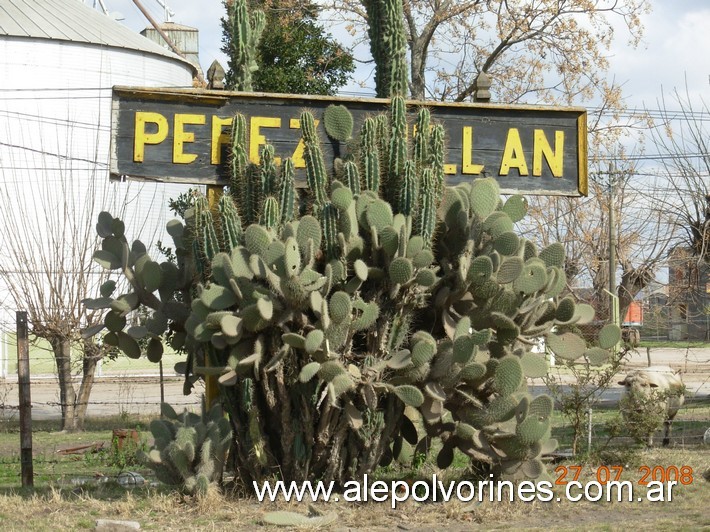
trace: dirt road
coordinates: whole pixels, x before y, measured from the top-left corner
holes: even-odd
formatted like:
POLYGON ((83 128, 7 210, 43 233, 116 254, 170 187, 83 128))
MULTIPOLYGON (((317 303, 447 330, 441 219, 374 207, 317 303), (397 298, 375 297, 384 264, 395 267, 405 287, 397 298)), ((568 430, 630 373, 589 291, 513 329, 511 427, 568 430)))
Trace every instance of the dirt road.
MULTIPOLYGON (((127 374, 107 375, 97 380, 93 390, 87 415, 92 416, 102 416, 126 414, 153 414, 159 412, 160 398, 160 382, 157 374, 127 374)), ((699 349, 651 348, 650 353, 651 365, 666 365, 681 372, 687 389, 687 397, 702 397, 710 395, 710 348, 699 349)), ((58 384, 54 376, 33 379, 31 391, 34 419, 60 419, 58 384)), ((190 396, 183 395, 183 383, 182 378, 171 376, 164 379, 164 399, 178 410, 185 408, 199 408, 203 387, 199 382, 190 396)), ((0 380, 0 416, 17 416, 18 399, 17 377, 0 380)), ((626 368, 644 367, 649 365, 649 356, 644 348, 630 356, 626 368)), ((603 396, 604 400, 617 401, 622 388, 615 384, 603 396)), ((545 393, 544 385, 538 379, 533 385, 534 393, 545 393)))

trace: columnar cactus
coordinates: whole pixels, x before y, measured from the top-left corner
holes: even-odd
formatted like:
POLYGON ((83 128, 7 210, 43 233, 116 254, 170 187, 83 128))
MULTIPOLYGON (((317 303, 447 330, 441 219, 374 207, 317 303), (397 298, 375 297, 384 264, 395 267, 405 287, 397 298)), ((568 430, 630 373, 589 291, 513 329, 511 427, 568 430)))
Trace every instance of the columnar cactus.
MULTIPOLYGON (((186 227, 175 221, 169 227, 184 263, 198 264, 201 257, 212 257, 199 284, 186 291, 191 266, 152 263, 139 243, 129 247, 119 222, 103 212, 96 227, 104 240, 95 260, 109 269, 122 269, 133 291, 113 299, 113 286, 102 287, 102 296, 89 304, 108 309, 105 339, 133 356, 141 354, 134 336, 148 336, 154 345, 169 325, 176 343, 190 353, 184 368, 188 381, 203 373, 218 371, 222 398, 235 434, 234 461, 242 481, 258 480, 279 471, 284 480, 322 479, 343 482, 372 471, 378 464, 409 455, 405 450, 427 451, 434 437, 442 441, 437 462, 442 469, 451 463, 455 448, 500 477, 535 478, 545 474, 540 455, 556 445, 550 438, 551 398, 531 398, 525 380, 546 374, 547 362, 529 348, 542 335, 559 358, 573 360, 583 356, 600 364, 621 333, 616 326, 607 326, 598 347, 589 349, 575 333, 552 333, 553 326, 588 323, 593 317, 592 309, 561 295, 565 285, 564 254, 557 243, 538 251, 533 244, 512 231, 527 209, 524 199, 515 195, 503 203, 495 180, 480 179, 452 187, 443 186, 443 129, 435 123, 429 135, 416 136, 411 151, 402 99, 395 97, 385 130, 379 116, 364 122, 356 158, 341 165, 342 182, 327 173, 312 114, 301 115, 310 198, 301 216, 296 208, 284 219, 281 205, 288 204, 282 181, 262 203, 260 220, 241 216, 243 231, 236 231, 234 202, 221 208, 211 230, 203 199, 197 197, 186 227), (123 332, 126 315, 142 304, 155 310, 147 330, 123 332), (377 183, 377 171, 366 163, 374 151, 391 164, 380 170, 386 177, 377 183), (363 171, 362 189, 358 189, 358 167, 363 171), (202 368, 205 355, 210 357, 210 369, 202 368), (386 130, 387 143, 376 135, 386 130)), ((262 183, 264 159, 245 176, 233 176, 233 182, 262 183)), ((286 161, 280 179, 293 178, 286 161)), ((159 358, 159 348, 152 346, 153 359, 159 358)))
POLYGON ((257 49, 265 24, 265 14, 259 10, 254 10, 250 15, 246 0, 234 0, 229 11, 229 23, 233 37, 231 42, 232 52, 232 59, 230 65, 232 74, 231 89, 241 91, 252 91, 252 74, 258 67, 256 60, 257 49))
POLYGON ((406 57, 406 37, 402 4, 402 0, 368 0, 363 2, 366 9, 371 52, 376 64, 375 81, 377 97, 388 98, 395 95, 406 96, 408 88, 406 57))

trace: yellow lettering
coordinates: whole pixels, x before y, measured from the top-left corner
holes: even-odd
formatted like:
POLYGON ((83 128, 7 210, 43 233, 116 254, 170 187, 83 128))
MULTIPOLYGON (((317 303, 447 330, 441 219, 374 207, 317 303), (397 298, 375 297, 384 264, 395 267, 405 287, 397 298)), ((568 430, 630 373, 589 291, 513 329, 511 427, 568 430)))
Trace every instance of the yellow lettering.
POLYGON ((462 174, 469 174, 478 175, 484 170, 484 165, 477 164, 473 164, 473 127, 469 126, 465 126, 463 129, 462 150, 462 174))
POLYGON ((444 173, 448 175, 453 175, 457 174, 457 165, 455 164, 444 164, 444 173))
POLYGON ((255 164, 259 164, 260 160, 260 147, 266 144, 267 141, 265 136, 260 133, 260 128, 265 127, 277 128, 281 127, 281 119, 273 117, 258 117, 256 116, 251 118, 250 125, 250 134, 249 143, 250 147, 249 152, 250 161, 255 164))
MULTIPOLYGON (((306 166, 304 156, 304 152, 305 146, 302 138, 301 138, 291 158, 295 168, 305 168, 306 166)), ((289 127, 292 129, 300 129, 300 120, 291 118, 289 122, 289 127)), ((319 120, 315 119, 314 122, 316 129, 319 124, 319 120)))
POLYGON ((174 118, 173 160, 174 164, 189 164, 196 160, 198 156, 196 154, 184 153, 184 147, 185 143, 191 143, 195 141, 195 136, 194 132, 184 131, 184 126, 188 124, 193 125, 201 125, 205 124, 206 119, 205 115, 187 114, 183 114, 177 113, 174 118))
POLYGON ((216 165, 221 163, 221 146, 229 143, 230 137, 229 133, 225 132, 223 128, 232 125, 233 118, 221 118, 213 115, 211 133, 211 164, 216 165))
POLYGON ((144 112, 138 111, 135 116, 134 149, 134 162, 143 162, 145 157, 145 145, 150 144, 154 145, 159 144, 167 138, 168 132, 168 124, 167 119, 163 115, 153 112, 144 112), (153 133, 146 133, 146 127, 147 123, 151 123, 156 125, 156 131, 153 133))
POLYGON ((555 131, 555 146, 553 151, 547 139, 544 131, 540 129, 535 129, 534 133, 533 154, 533 176, 542 176, 542 161, 543 156, 547 162, 554 177, 561 178, 563 175, 563 160, 564 138, 564 131, 555 131))
POLYGON ((503 176, 508 175, 510 168, 517 168, 521 176, 528 175, 528 169, 523 150, 519 132, 517 128, 511 128, 508 132, 500 169, 499 174, 503 176))

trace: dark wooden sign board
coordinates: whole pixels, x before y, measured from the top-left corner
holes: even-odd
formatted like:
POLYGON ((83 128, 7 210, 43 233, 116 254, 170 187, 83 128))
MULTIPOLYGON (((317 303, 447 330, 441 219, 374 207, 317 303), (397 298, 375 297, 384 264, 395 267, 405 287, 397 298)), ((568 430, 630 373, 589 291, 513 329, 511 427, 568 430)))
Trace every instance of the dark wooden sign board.
MULTIPOLYGON (((111 179, 132 179, 164 182, 227 185, 229 138, 232 117, 238 112, 246 116, 250 158, 256 163, 264 143, 273 144, 278 158, 292 157, 302 183, 304 178, 299 116, 304 109, 310 110, 317 121, 326 161, 331 161, 335 154, 346 155, 348 146, 329 139, 320 121, 324 111, 331 104, 343 104, 353 113, 356 135, 366 117, 388 111, 389 101, 381 99, 356 99, 196 90, 115 87, 113 91, 111 166, 111 179)), ((431 110, 433 121, 444 125, 446 133, 446 171, 448 184, 456 184, 484 176, 496 178, 505 193, 578 196, 587 194, 587 136, 586 111, 581 108, 409 102, 410 121, 413 125, 418 106, 425 105, 431 110)))

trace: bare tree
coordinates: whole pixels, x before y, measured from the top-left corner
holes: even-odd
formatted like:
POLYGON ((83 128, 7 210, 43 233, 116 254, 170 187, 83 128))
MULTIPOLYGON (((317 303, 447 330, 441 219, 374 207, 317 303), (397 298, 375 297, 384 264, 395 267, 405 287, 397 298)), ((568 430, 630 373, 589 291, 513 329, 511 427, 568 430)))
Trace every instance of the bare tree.
POLYGON ((710 261, 710 109, 704 100, 694 101, 687 89, 684 94, 675 89, 670 96, 670 101, 663 95, 659 102, 660 115, 657 120, 657 126, 652 130, 651 141, 657 152, 659 163, 655 170, 663 179, 667 193, 657 198, 657 209, 665 214, 678 233, 677 244, 688 248, 697 260, 710 261))
MULTIPOLYGON (((617 23, 628 31, 630 46, 638 43, 642 32, 641 15, 650 9, 647 0, 539 0, 535 2, 508 0, 403 0, 403 5, 409 53, 412 98, 463 101, 472 98, 477 76, 484 71, 494 79, 495 100, 513 102, 525 99, 549 103, 562 101, 587 100, 607 91, 618 97, 618 88, 612 88, 603 78, 608 66, 606 53, 618 29, 617 23)), ((348 22, 353 34, 366 35, 367 5, 384 0, 330 0, 323 3, 337 16, 348 22)))
POLYGON ((66 157, 44 154, 40 157, 32 157, 33 174, 2 169, 0 193, 0 240, 3 244, 0 260, 0 278, 16 307, 27 311, 32 333, 50 344, 56 365, 59 387, 63 430, 74 431, 83 430, 85 416, 98 362, 108 353, 105 349, 90 338, 83 338, 80 331, 96 318, 96 313, 82 304, 83 299, 95 296, 107 274, 91 261, 98 242, 94 226, 98 212, 112 203, 115 187, 109 185, 107 177, 90 161, 73 161, 66 157), (75 370, 79 375, 78 388, 74 381, 75 370))
POLYGON ((649 193, 657 189, 657 183, 648 177, 639 175, 632 164, 619 157, 615 167, 599 168, 593 173, 590 182, 590 195, 586 198, 535 197, 530 199, 533 216, 529 217, 534 226, 528 228, 529 236, 546 244, 555 241, 563 243, 567 251, 566 271, 569 287, 590 286, 593 295, 590 300, 602 320, 610 317, 609 298, 606 292, 609 288, 609 247, 610 243, 609 214, 613 208, 615 222, 617 267, 615 295, 619 298, 620 315, 623 317, 634 298, 655 279, 658 269, 664 262, 673 239, 674 231, 665 214, 655 208, 656 194, 649 193))

